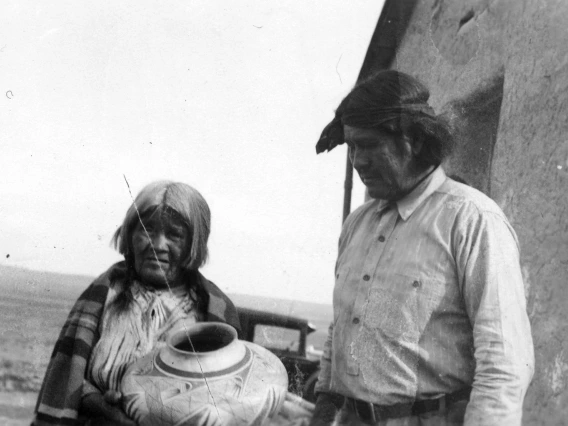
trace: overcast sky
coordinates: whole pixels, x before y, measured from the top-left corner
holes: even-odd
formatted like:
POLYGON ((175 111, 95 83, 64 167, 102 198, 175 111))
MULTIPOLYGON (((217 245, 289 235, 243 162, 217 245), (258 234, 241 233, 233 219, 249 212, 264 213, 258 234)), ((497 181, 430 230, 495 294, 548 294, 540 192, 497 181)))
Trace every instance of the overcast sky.
MULTIPOLYGON (((328 154, 315 155, 315 143, 342 97, 354 85, 382 6, 382 1, 237 1, 36 1, 14 0, 0 3, 0 123, 1 127, 0 184, 1 264, 68 273, 98 275, 120 258, 108 244, 131 202, 124 175, 135 195, 145 184, 157 179, 172 179, 191 184, 203 194, 213 211, 209 262, 202 272, 226 291, 331 303, 334 265, 341 222, 345 155, 343 146, 328 154)), ((363 203, 363 187, 356 177, 354 205, 363 203)))

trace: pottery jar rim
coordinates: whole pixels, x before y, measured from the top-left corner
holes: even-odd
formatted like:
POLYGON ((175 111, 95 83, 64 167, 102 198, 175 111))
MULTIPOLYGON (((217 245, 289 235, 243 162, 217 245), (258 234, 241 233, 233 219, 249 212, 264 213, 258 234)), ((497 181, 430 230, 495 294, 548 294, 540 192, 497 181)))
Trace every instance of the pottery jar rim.
POLYGON ((199 376, 213 374, 224 371, 243 363, 247 354, 247 348, 238 338, 235 328, 227 324, 219 322, 201 322, 179 328, 171 333, 167 339, 166 345, 157 355, 157 360, 161 361, 163 369, 168 370, 163 372, 170 375, 183 374, 198 374, 199 376), (221 343, 227 343, 213 350, 201 351, 186 351, 175 347, 185 340, 193 337, 206 335, 209 333, 214 336, 221 336, 221 343))

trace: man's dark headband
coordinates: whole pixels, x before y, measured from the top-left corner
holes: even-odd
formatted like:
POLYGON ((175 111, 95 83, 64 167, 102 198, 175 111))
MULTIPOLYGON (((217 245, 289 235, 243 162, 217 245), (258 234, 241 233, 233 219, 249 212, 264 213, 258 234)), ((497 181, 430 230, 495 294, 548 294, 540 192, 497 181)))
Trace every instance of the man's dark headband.
POLYGON ((434 117, 435 115, 434 109, 426 103, 418 104, 407 104, 389 107, 372 107, 363 109, 359 108, 350 110, 347 108, 343 111, 337 111, 334 118, 324 129, 316 145, 316 153, 333 150, 336 146, 344 143, 344 138, 343 125, 347 124, 355 127, 359 126, 364 128, 377 127, 384 123, 394 120, 400 119, 406 115, 418 115, 422 114, 434 117))

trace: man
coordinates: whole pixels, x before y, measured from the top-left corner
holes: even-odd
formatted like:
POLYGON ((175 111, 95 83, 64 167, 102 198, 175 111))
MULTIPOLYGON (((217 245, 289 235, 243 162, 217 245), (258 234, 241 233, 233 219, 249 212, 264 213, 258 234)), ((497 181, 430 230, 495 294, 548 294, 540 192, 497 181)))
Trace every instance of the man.
POLYGON ((394 71, 382 71, 356 86, 340 105, 335 118, 325 129, 317 147, 318 153, 346 141, 351 160, 372 199, 347 217, 340 237, 333 302, 334 318, 326 344, 316 390, 318 397, 312 425, 332 424, 335 416, 337 425, 521 425, 523 399, 533 374, 534 358, 516 235, 500 208, 489 198, 475 189, 447 178, 440 164, 451 151, 453 140, 447 124, 428 104, 429 92, 420 82, 408 75, 394 71), (333 402, 338 394, 345 402, 337 414, 333 402))

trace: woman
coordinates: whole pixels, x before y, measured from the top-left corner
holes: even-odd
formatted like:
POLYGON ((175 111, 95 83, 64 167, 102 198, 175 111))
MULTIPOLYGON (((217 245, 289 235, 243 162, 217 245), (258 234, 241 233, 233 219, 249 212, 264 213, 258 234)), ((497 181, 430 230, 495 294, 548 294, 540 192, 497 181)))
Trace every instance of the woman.
POLYGON ((91 425, 112 424, 135 425, 120 408, 120 381, 127 367, 154 349, 163 345, 171 330, 201 321, 223 321, 235 327, 240 335, 240 326, 236 309, 228 297, 217 287, 197 271, 207 258, 207 243, 210 231, 210 213, 208 205, 200 193, 186 184, 160 181, 148 185, 139 193, 113 238, 114 246, 126 259, 114 265, 91 284, 80 297, 73 308, 56 343, 36 405, 34 425, 77 424, 89 420, 91 425))

